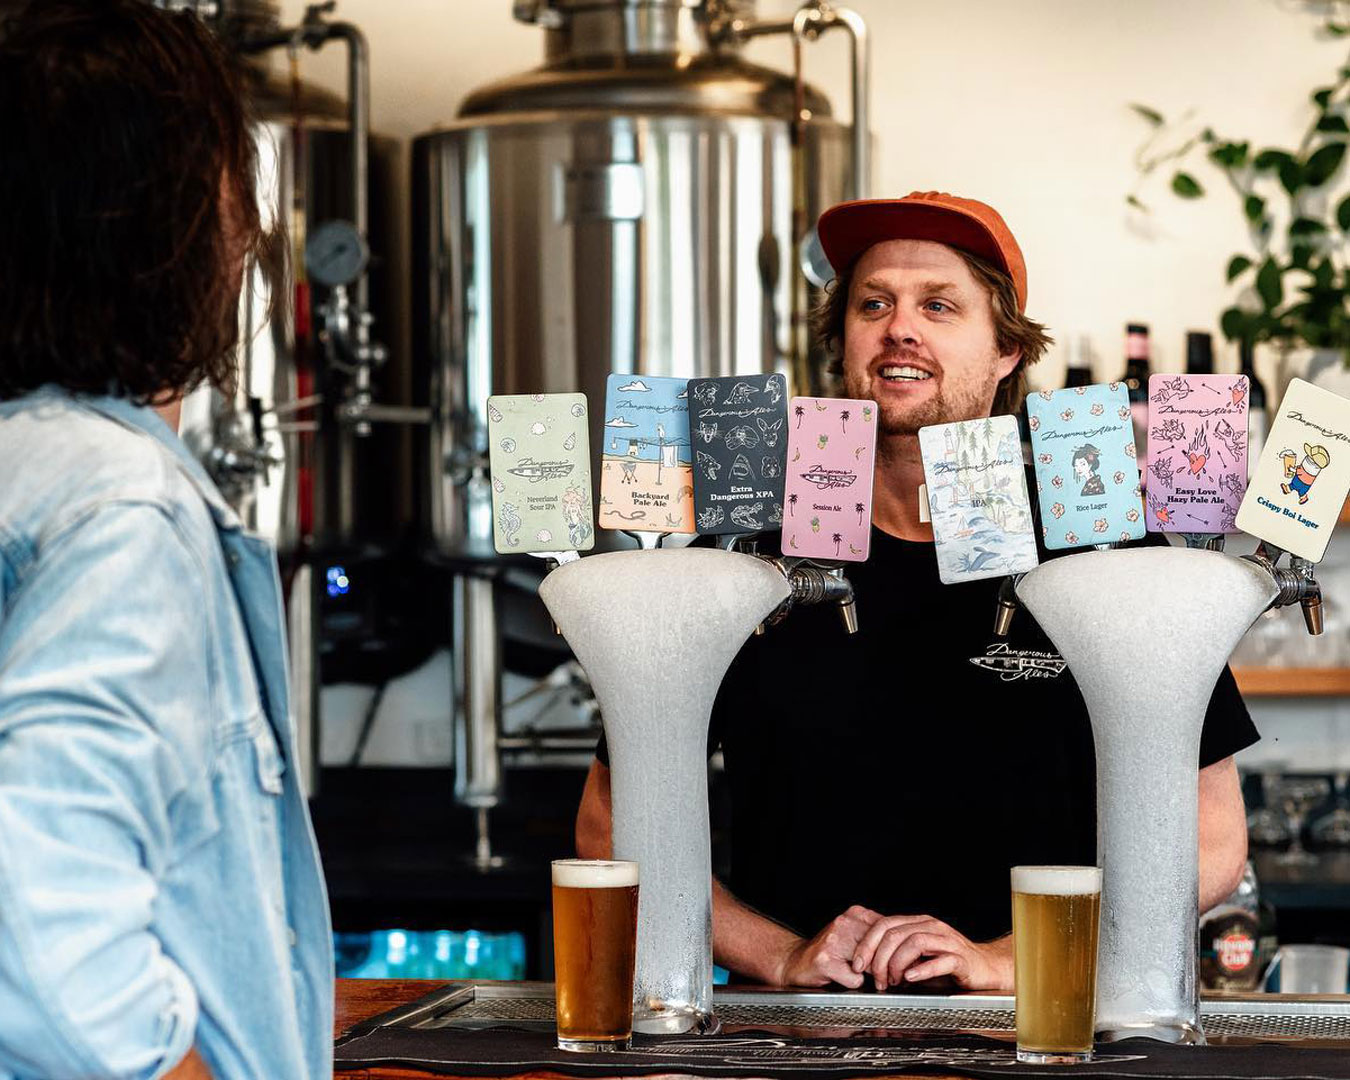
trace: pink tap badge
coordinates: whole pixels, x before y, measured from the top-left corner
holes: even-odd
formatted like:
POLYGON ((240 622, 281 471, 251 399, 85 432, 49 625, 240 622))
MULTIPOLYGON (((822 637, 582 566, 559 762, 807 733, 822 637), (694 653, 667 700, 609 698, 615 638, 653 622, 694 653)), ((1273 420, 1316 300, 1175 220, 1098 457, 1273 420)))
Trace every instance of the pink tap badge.
POLYGON ((1241 375, 1153 375, 1149 379, 1147 462, 1145 485, 1149 531, 1200 534, 1236 533, 1235 519, 1247 487, 1248 379, 1241 375))
POLYGON ((873 480, 878 407, 874 401, 853 399, 796 397, 789 402, 786 480, 781 549, 784 555, 834 560, 863 561, 869 556, 873 480))

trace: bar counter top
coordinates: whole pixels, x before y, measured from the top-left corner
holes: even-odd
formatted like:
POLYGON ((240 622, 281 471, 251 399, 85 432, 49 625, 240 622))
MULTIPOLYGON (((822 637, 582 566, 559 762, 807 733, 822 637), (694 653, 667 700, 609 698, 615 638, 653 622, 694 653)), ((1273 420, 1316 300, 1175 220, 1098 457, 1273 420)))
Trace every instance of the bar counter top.
MULTIPOLYGON (((1312 1050, 1335 1050, 1335 1064, 1328 1076, 1350 1077, 1350 995, 1293 996, 1256 994, 1206 994, 1204 1010, 1212 1044, 1236 1048, 1275 1043, 1312 1050), (1260 1028, 1274 1018, 1278 1026, 1260 1028)), ((472 984, 439 980, 396 980, 342 979, 336 980, 335 1038, 361 1022, 434 994, 419 1006, 418 1017, 433 1015, 436 1009, 458 1008, 457 1001, 513 1001, 519 1006, 540 997, 551 1013, 552 984, 476 982, 472 984)), ((985 1035, 1011 1042, 1011 998, 1007 995, 972 994, 927 998, 935 1006, 945 1005, 941 1027, 954 1033, 988 1028, 985 1035), (988 1021, 992 1009, 1003 1009, 1001 1022, 977 1023, 981 1015, 988 1021), (953 1009, 959 1018, 954 1024, 950 1018, 953 1009)), ((772 1008, 803 996, 800 992, 765 989, 720 988, 719 1016, 726 1016, 734 1031, 748 1002, 773 1002, 772 1008)), ((384 1066, 346 1070, 335 1075, 360 1080, 413 1080, 441 1075, 406 1067, 384 1066)), ((877 996, 822 992, 808 994, 816 1007, 863 1005, 877 996)), ((521 1077, 564 1080, 560 1074, 541 1070, 514 1074, 521 1077)), ((924 1072, 926 1076, 958 1080, 961 1074, 924 1072)), ((1289 1072, 1288 1060, 1274 1075, 1306 1075, 1301 1071, 1289 1072)), ((912 1007, 915 1002, 903 996, 893 1004, 900 1008, 912 1007)), ((762 1064, 758 1070, 747 1067, 745 1076, 766 1075, 762 1064)), ((872 1080, 881 1080, 878 1071, 859 1072, 872 1080)), ((614 1072, 597 1074, 606 1077, 624 1075, 617 1066, 614 1072)), ((832 1038, 848 1037, 844 1030, 831 1031, 832 1038)), ((854 1028, 856 1035, 878 1034, 854 1028)), ((933 1025, 924 1025, 932 1035, 933 1025)))
MULTIPOLYGON (((335 1005, 335 1039, 355 1024, 386 1011, 407 1004, 440 987, 449 985, 442 980, 356 979, 338 978, 336 982, 335 1005)), ((433 1077, 445 1080, 445 1075, 401 1067, 380 1067, 369 1069, 342 1070, 334 1075, 339 1080, 426 1080, 433 1077)), ((517 1074, 529 1080, 573 1080, 559 1074, 541 1071, 517 1074)), ((925 1072, 926 1080, 964 1080, 957 1075, 925 1072)), ((887 1080, 871 1072, 866 1080, 887 1080)))

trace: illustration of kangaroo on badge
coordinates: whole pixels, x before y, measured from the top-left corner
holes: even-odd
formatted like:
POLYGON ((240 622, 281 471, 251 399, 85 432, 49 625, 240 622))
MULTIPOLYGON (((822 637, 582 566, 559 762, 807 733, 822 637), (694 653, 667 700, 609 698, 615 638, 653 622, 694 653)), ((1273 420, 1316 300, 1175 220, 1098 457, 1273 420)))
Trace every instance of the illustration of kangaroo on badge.
POLYGON ((1299 504, 1306 504, 1308 500, 1308 493, 1320 472, 1330 464, 1330 454, 1324 446, 1304 444, 1304 458, 1296 465, 1299 456, 1291 449, 1284 449, 1280 455, 1284 465, 1284 473, 1287 482, 1280 485, 1283 492, 1290 495, 1291 491, 1299 493, 1299 504))

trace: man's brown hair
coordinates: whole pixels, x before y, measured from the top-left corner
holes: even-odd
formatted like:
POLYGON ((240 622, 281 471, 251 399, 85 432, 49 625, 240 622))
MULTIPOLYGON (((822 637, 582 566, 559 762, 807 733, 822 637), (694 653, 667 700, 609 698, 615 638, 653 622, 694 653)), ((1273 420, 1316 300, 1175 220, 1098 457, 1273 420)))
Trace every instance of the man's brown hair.
POLYGON ((240 261, 259 252, 262 240, 254 187, 255 147, 236 72, 210 32, 192 14, 161 11, 142 0, 34 0, 0 26, 0 330, 0 399, 13 398, 49 382, 76 392, 123 395, 139 402, 164 401, 207 380, 225 388, 232 384, 240 261))
MULTIPOLYGON (((1026 371, 1028 366, 1039 361, 1053 341, 1044 325, 1028 318, 1019 310, 1016 292, 1011 278, 986 260, 953 248, 989 295, 994 324, 996 346, 1000 355, 1006 355, 1015 347, 1021 347, 1021 357, 1016 368, 998 384, 991 411, 993 415, 1013 414, 1020 410, 1028 390, 1026 371)), ((855 262, 838 275, 826 288, 823 299, 811 313, 812 330, 817 344, 828 356, 827 371, 837 378, 842 374, 845 321, 855 262)))

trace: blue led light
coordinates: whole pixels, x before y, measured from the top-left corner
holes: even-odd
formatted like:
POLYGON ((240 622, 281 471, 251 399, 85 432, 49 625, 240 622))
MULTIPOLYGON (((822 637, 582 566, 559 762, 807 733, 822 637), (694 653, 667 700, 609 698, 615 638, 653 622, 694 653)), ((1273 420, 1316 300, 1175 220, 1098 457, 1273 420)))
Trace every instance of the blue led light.
POLYGON ((332 566, 327 569, 326 576, 326 587, 329 597, 335 597, 347 595, 350 590, 350 581, 343 566, 332 566))

